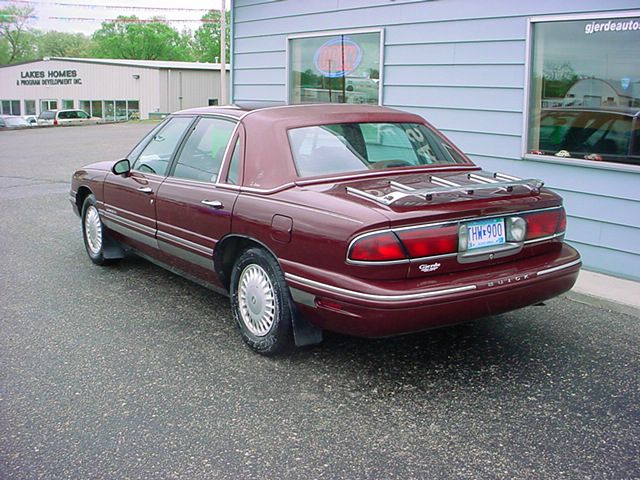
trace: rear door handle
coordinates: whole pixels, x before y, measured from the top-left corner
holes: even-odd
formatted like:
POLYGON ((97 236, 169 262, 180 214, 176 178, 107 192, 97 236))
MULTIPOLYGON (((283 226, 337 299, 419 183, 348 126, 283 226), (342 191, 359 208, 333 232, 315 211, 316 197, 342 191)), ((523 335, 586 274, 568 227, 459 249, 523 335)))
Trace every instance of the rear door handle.
POLYGON ((149 187, 140 187, 136 190, 142 193, 149 194, 153 193, 153 190, 149 187))
POLYGON ((205 205, 209 206, 215 209, 219 209, 223 208, 223 204, 221 201, 215 200, 202 200, 201 203, 205 205))

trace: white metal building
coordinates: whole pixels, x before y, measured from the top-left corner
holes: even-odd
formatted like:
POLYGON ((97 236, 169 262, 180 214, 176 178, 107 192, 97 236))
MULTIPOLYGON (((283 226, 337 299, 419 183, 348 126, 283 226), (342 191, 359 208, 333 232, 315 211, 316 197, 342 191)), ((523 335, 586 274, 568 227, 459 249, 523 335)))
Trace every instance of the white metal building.
POLYGON ((82 109, 91 115, 109 120, 123 120, 135 115, 145 118, 154 113, 168 113, 185 108, 216 104, 220 96, 220 64, 162 61, 71 58, 54 57, 0 67, 0 113, 18 115, 36 115, 47 109, 76 108, 82 109))

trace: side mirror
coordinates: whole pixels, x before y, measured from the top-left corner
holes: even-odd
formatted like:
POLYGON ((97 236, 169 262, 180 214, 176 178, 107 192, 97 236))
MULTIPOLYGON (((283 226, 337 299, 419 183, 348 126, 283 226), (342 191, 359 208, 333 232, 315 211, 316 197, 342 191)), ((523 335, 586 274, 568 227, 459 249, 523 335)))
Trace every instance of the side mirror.
POLYGON ((129 160, 125 158, 125 159, 120 160, 115 163, 112 168, 112 172, 116 175, 125 175, 129 173, 131 169, 131 166, 129 160))

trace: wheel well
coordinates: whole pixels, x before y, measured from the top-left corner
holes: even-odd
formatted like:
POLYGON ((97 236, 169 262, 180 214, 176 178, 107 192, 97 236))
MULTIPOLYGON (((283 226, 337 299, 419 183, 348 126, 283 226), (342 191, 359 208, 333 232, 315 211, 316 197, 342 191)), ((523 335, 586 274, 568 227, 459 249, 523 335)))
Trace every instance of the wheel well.
POLYGON ((93 193, 92 192, 88 187, 82 186, 78 189, 78 190, 76 194, 76 200, 75 198, 76 205, 78 209, 78 211, 82 216, 82 207, 87 196, 88 196, 93 193))
POLYGON ((269 249, 262 244, 250 238, 238 236, 230 236, 223 239, 216 247, 214 265, 215 270, 225 288, 229 291, 231 272, 236 260, 244 250, 254 247, 264 248, 271 253, 269 249))

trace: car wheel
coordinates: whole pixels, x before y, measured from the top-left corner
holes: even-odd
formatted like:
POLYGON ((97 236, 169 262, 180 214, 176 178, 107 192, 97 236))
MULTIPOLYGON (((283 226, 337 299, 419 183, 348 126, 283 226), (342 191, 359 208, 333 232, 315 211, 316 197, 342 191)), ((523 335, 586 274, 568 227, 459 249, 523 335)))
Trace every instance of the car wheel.
POLYGON ((104 265, 111 262, 104 257, 105 243, 105 230, 97 208, 95 196, 92 194, 87 196, 83 204, 82 211, 82 229, 84 242, 87 253, 92 262, 97 265, 104 265))
POLYGON ((244 251, 235 263, 231 275, 230 295, 233 314, 244 341, 255 351, 264 355, 275 355, 290 347, 293 342, 292 326, 293 308, 288 287, 281 269, 272 255, 260 248, 251 248, 244 251))

